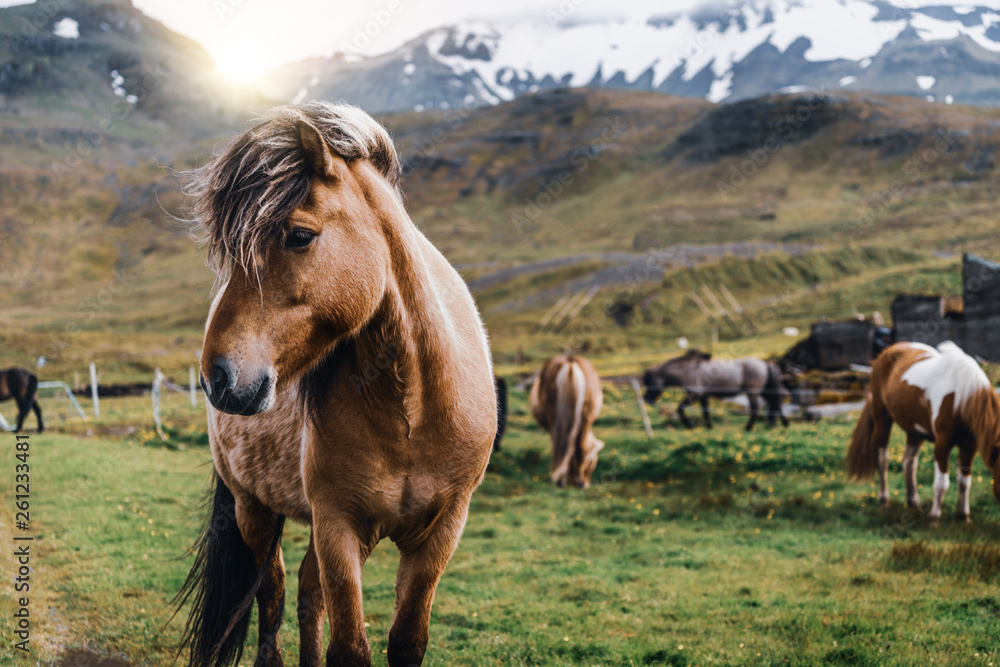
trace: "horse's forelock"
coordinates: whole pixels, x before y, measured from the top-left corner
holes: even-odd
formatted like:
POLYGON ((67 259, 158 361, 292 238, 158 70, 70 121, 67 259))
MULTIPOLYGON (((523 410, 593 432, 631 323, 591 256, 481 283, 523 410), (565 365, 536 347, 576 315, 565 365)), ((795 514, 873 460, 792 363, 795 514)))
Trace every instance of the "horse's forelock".
POLYGON ((209 264, 222 276, 237 264, 248 270, 258 265, 262 248, 278 234, 285 219, 308 199, 314 174, 306 159, 300 137, 300 124, 307 123, 317 130, 332 150, 346 160, 368 159, 393 187, 397 189, 401 170, 399 159, 388 133, 380 124, 359 108, 347 105, 317 102, 299 106, 284 106, 272 110, 203 166, 187 174, 184 192, 192 197, 191 217, 194 228, 208 248, 209 264))

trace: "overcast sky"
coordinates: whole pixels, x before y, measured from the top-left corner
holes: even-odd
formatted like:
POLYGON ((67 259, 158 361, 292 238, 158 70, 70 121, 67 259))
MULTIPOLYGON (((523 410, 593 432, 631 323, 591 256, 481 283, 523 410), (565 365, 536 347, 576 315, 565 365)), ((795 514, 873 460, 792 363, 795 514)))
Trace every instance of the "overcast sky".
MULTIPOLYGON (((169 0, 133 0, 134 5, 148 15, 202 44, 215 59, 223 73, 237 78, 252 79, 253 74, 290 62, 313 56, 324 56, 352 47, 369 56, 390 50, 428 29, 466 18, 506 18, 534 14, 544 21, 548 13, 574 20, 603 16, 645 19, 652 15, 673 13, 697 5, 714 4, 722 8, 734 0, 629 0, 443 0, 281 0, 169 0)), ((963 4, 1000 7, 1000 0, 895 0, 898 6, 945 5, 963 4)), ((0 6, 24 4, 24 0, 0 0, 0 6)))

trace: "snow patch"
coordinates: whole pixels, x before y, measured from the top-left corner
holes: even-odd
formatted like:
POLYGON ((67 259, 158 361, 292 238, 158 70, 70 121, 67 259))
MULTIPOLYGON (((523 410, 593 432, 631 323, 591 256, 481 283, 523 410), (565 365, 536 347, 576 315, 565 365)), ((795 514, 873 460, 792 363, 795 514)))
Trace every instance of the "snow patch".
POLYGON ((936 82, 936 78, 932 76, 917 76, 916 81, 921 90, 928 90, 932 88, 936 82))
POLYGON ((845 87, 851 85, 857 81, 857 77, 851 75, 843 77, 839 80, 839 87, 845 87))
POLYGON ((716 103, 720 102, 727 98, 731 93, 731 88, 733 75, 730 70, 720 79, 716 79, 711 85, 710 90, 706 98, 710 101, 716 103))
POLYGON ((793 85, 789 86, 781 87, 780 92, 783 94, 799 94, 810 90, 809 86, 803 85, 793 85))
POLYGON ((308 94, 308 89, 302 86, 291 102, 293 104, 299 104, 303 102, 306 98, 308 94))
POLYGON ((120 74, 118 70, 112 70, 110 73, 110 79, 111 87, 115 95, 123 98, 130 104, 136 104, 138 100, 136 96, 128 93, 124 86, 125 82, 125 78, 120 74))
POLYGON ((954 103, 954 99, 953 95, 949 94, 950 95, 946 95, 945 100, 946 104, 950 105, 954 103))
POLYGON ((404 65, 403 71, 405 75, 412 75, 415 71, 415 65, 411 62, 404 65))
POLYGON ((68 17, 66 17, 56 22, 53 26, 53 34, 58 37, 66 39, 78 39, 80 35, 79 30, 79 25, 77 21, 68 17))

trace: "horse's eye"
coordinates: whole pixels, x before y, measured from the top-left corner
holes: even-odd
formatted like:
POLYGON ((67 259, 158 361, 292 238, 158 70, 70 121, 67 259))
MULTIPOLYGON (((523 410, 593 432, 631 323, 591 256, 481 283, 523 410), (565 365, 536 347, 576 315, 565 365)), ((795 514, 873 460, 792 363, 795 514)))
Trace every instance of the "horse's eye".
POLYGON ((317 235, 310 231, 303 229, 294 229, 285 237, 284 247, 288 249, 297 249, 307 247, 314 239, 317 235))

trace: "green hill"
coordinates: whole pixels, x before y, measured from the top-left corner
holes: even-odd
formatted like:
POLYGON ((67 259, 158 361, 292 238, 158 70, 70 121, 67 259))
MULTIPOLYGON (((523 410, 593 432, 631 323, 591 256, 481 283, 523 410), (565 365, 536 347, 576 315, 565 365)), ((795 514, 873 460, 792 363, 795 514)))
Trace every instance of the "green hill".
MULTIPOLYGON (((652 93, 574 88, 527 96, 496 107, 385 116, 406 165, 403 186, 410 215, 470 281, 487 323, 502 371, 570 346, 602 356, 603 371, 633 371, 684 336, 703 345, 711 339, 711 325, 688 294, 725 285, 752 318, 766 318, 751 339, 722 326, 719 344, 772 353, 794 342, 779 335, 785 323, 803 327, 816 316, 841 317, 887 307, 896 290, 955 291, 959 252, 998 255, 994 209, 998 111, 933 104, 914 99, 852 94, 773 96, 722 106, 652 93), (570 321, 538 325, 560 300, 571 306, 595 290, 570 321)), ((97 360, 106 381, 147 379, 155 366, 182 377, 196 358, 212 280, 201 251, 186 234, 176 172, 201 163, 267 102, 220 83, 202 49, 137 12, 126 0, 73 0, 27 38, 18 36, 34 5, 0 9, 0 139, 4 146, 0 172, 0 365, 48 358, 43 376, 66 378, 97 360), (118 72, 127 95, 137 94, 149 73, 170 72, 133 103, 114 92, 111 71, 118 72), (54 36, 51 27, 66 16, 79 23, 78 41, 54 36), (107 131, 100 128, 115 108, 122 112, 107 131)))

